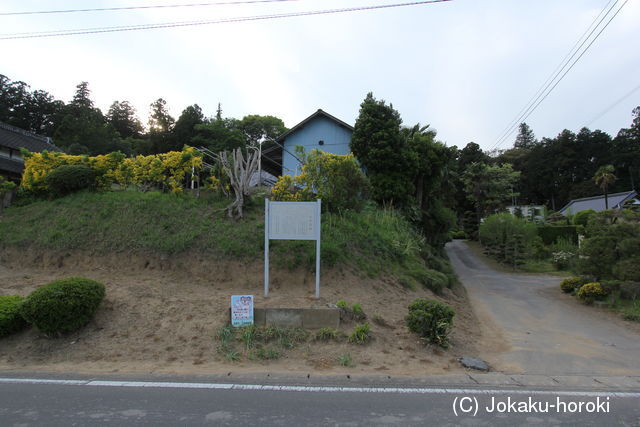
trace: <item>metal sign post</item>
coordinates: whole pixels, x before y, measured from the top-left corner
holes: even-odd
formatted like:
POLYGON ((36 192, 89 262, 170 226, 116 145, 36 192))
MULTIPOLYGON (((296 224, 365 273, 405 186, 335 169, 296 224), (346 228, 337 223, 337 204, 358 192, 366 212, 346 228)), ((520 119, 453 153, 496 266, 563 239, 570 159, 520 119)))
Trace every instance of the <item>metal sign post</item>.
POLYGON ((279 240, 316 240, 316 298, 320 297, 320 247, 321 225, 321 200, 319 199, 315 202, 275 202, 265 199, 265 252, 264 295, 268 297, 269 287, 269 243, 270 239, 279 240))

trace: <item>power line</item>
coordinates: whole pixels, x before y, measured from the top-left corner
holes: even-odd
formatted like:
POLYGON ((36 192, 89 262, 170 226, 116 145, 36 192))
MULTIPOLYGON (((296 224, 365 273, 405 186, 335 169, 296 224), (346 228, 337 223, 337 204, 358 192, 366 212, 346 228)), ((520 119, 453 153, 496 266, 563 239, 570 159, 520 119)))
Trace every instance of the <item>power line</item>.
POLYGON ((620 98, 600 113, 588 122, 586 125, 582 126, 583 128, 586 127, 588 128, 591 124, 603 116, 634 93, 635 92, 640 89, 640 85, 638 85, 626 94, 620 98))
POLYGON ((541 93, 532 101, 530 101, 529 105, 525 110, 515 121, 516 124, 511 126, 509 131, 496 141, 492 148, 498 147, 516 129, 518 122, 525 121, 559 84, 567 74, 585 54, 602 33, 619 13, 629 0, 626 0, 620 7, 611 17, 579 55, 559 78, 558 77, 564 68, 566 68, 570 61, 579 51, 593 33, 600 25, 615 6, 617 2, 612 5, 586 39, 581 43, 579 48, 571 56, 569 60, 556 74, 549 82, 541 93))
MULTIPOLYGON (((506 137, 513 132, 513 128, 519 124, 521 117, 526 111, 548 87, 548 86, 566 66, 584 43, 592 34, 593 30, 589 33, 592 27, 596 24, 595 29, 602 21, 596 23, 600 17, 614 0, 610 0, 594 19, 584 32, 578 39, 558 65, 533 96, 517 114, 516 116, 500 134, 500 135, 492 147, 492 148, 500 144, 506 137), (584 38, 583 44, 580 43, 584 38)), ((615 4, 619 0, 615 0, 615 4)))
POLYGON ((211 6, 226 5, 245 4, 266 3, 300 1, 298 0, 247 0, 243 1, 210 2, 202 3, 183 4, 163 5, 135 6, 123 7, 101 8, 79 9, 52 10, 38 11, 5 12, 0 12, 0 16, 32 15, 41 14, 57 14, 68 13, 91 12, 120 11, 129 10, 150 9, 169 8, 192 7, 211 6))
POLYGON ((348 8, 319 10, 277 14, 228 18, 213 20, 197 21, 175 22, 155 24, 147 24, 124 26, 87 28, 81 29, 18 33, 0 34, 0 40, 52 37, 75 35, 106 33, 180 27, 207 25, 226 23, 246 22, 298 17, 352 12, 393 8, 439 3, 454 1, 452 0, 425 0, 420 1, 380 5, 365 6, 348 8))

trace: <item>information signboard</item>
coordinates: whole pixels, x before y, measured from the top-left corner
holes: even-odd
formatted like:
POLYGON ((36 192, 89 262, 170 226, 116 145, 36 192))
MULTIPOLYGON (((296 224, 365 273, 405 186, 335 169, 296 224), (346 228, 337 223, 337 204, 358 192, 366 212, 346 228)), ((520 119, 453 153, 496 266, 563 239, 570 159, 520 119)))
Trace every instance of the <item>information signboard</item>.
POLYGON ((252 325, 254 322, 253 295, 235 295, 231 297, 231 322, 233 327, 252 325))
POLYGON ((319 199, 315 202, 276 202, 265 198, 265 260, 264 283, 264 295, 268 297, 269 287, 269 240, 316 240, 316 298, 320 297, 320 247, 321 225, 321 200, 319 199))

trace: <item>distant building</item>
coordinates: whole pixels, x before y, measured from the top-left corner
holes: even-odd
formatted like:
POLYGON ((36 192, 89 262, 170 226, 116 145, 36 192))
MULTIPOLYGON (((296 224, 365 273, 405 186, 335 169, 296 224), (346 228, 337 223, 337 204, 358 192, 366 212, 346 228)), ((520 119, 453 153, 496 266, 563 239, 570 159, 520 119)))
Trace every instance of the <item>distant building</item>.
POLYGON ((310 116, 280 136, 277 140, 282 146, 282 175, 296 176, 300 174, 302 166, 296 154, 296 146, 302 146, 307 154, 315 149, 334 154, 345 155, 350 153, 350 143, 353 131, 352 126, 319 109, 310 116))
MULTIPOLYGON (((605 204, 605 198, 604 194, 599 196, 596 196, 572 200, 559 211, 562 215, 574 214, 578 212, 591 209, 597 212, 603 211, 606 209, 605 204)), ((634 190, 626 192, 608 194, 608 205, 609 209, 619 209, 629 200, 635 201, 636 204, 640 203, 638 199, 638 193, 634 190)))
POLYGON ((0 175, 10 180, 18 182, 21 178, 24 167, 24 160, 19 149, 24 148, 31 152, 40 152, 44 151, 59 152, 63 150, 53 145, 50 138, 33 134, 25 130, 0 122, 0 175))
POLYGON ((534 222, 540 223, 544 222, 545 218, 545 207, 542 205, 524 205, 522 206, 509 206, 506 208, 508 212, 515 216, 518 216, 518 211, 520 212, 519 216, 534 222))

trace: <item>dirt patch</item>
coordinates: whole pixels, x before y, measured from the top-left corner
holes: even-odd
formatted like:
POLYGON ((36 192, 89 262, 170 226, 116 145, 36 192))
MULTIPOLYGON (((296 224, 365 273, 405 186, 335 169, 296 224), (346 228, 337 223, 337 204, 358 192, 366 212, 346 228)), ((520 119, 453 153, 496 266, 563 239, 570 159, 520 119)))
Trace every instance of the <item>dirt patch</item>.
MULTIPOLYGON (((315 372, 331 374, 349 372, 401 375, 422 375, 464 371, 457 362, 458 357, 477 354, 480 328, 463 289, 448 290, 441 296, 435 296, 428 290, 411 291, 403 288, 392 280, 364 278, 360 273, 346 269, 323 271, 320 300, 313 299, 315 282, 311 272, 272 269, 270 298, 263 298, 263 263, 223 262, 198 254, 159 258, 150 256, 119 254, 99 258, 85 254, 42 252, 12 249, 0 251, 0 295, 27 295, 37 287, 56 279, 74 276, 88 277, 106 284, 107 294, 94 320, 79 332, 61 338, 51 339, 44 337, 34 328, 3 339, 0 348, 0 369, 89 372, 217 373, 241 370, 247 372, 315 372), (368 344, 361 346, 344 342, 318 342, 310 340, 287 352, 278 360, 228 362, 217 350, 216 332, 227 320, 230 295, 253 293, 257 307, 304 307, 323 306, 341 299, 360 304, 369 318, 374 339, 368 344), (445 350, 424 343, 406 329, 404 321, 408 304, 417 297, 437 298, 451 304, 457 312, 450 349, 445 350), (340 367, 338 357, 349 353, 354 363, 353 367, 340 367), (380 322, 372 321, 375 314, 380 322)), ((349 334, 355 323, 341 325, 342 332, 349 334)))

